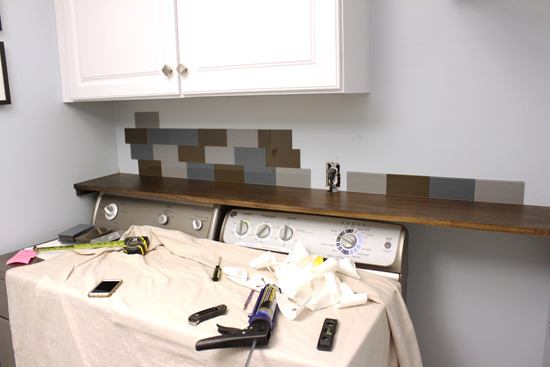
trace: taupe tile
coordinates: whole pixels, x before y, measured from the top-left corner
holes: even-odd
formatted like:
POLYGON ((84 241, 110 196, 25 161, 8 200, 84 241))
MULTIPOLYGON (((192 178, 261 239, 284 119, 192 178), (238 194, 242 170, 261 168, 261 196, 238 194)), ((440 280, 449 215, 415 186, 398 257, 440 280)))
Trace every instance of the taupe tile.
POLYGON ((153 159, 158 161, 179 162, 179 157, 178 146, 174 145, 153 145, 153 159))
POLYGON ((135 115, 135 124, 136 128, 159 128, 160 126, 160 121, 159 112, 136 112, 135 115))
POLYGON ((226 165, 235 165, 235 148, 231 147, 217 147, 207 146, 204 147, 205 155, 205 163, 219 164, 226 165))
POLYGON ((162 161, 161 168, 162 166, 162 173, 163 177, 182 178, 187 178, 187 162, 180 162, 162 161))
POLYGON ((281 186, 307 188, 311 187, 311 169, 298 169, 292 168, 276 167, 276 186, 281 186))
POLYGON ((377 194, 386 194, 387 182, 387 174, 357 172, 349 171, 347 173, 347 191, 348 191, 377 194))
POLYGON ((524 200, 525 183, 517 181, 506 181, 484 180, 476 180, 475 201, 500 203, 513 204, 523 205, 524 200))
POLYGON ((258 148, 258 130, 248 129, 227 129, 227 146, 234 147, 247 147, 258 148))

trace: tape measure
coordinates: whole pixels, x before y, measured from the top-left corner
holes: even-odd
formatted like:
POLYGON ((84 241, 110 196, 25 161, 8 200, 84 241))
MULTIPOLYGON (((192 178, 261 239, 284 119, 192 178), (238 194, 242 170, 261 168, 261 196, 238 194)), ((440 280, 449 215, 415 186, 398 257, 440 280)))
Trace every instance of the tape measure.
POLYGON ((140 254, 144 255, 148 251, 149 241, 148 237, 144 236, 137 237, 131 237, 127 238, 123 241, 102 242, 94 243, 79 244, 63 246, 40 247, 36 246, 34 248, 34 252, 51 251, 67 250, 78 249, 90 249, 110 247, 122 247, 124 252, 128 254, 140 254))

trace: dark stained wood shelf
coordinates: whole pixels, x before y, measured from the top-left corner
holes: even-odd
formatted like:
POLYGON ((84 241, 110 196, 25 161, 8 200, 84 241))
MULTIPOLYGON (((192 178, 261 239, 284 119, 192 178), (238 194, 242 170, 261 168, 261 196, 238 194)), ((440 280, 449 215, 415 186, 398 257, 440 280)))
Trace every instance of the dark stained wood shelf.
POLYGON ((301 213, 418 224, 482 230, 550 237, 550 207, 505 204, 435 199, 416 197, 369 194, 343 191, 332 193, 325 190, 284 187, 182 179, 162 177, 142 176, 135 174, 116 174, 75 184, 78 196, 93 192, 102 192, 158 199, 203 203, 301 213))

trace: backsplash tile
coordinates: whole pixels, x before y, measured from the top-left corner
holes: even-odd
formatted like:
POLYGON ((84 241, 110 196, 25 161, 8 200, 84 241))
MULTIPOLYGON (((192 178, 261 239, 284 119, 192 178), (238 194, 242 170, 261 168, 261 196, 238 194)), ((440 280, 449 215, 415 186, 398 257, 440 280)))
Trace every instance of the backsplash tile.
POLYGON ((248 129, 227 129, 227 146, 236 147, 245 147, 258 148, 258 130, 248 129))
POLYGON ((135 124, 136 128, 160 128, 160 117, 159 112, 135 112, 135 124))
POLYGON ((235 148, 231 147, 205 146, 205 162, 214 164, 235 165, 235 148))
POLYGON ((240 182, 256 184, 298 187, 311 187, 311 170, 301 168, 301 150, 292 148, 292 130, 250 129, 163 128, 160 127, 160 114, 156 112, 135 112, 136 128, 125 128, 125 142, 130 145, 131 158, 138 160, 139 174, 213 181, 240 182))
POLYGON ((174 145, 153 145, 153 160, 159 161, 178 162, 179 160, 178 147, 174 145))
POLYGON ((299 169, 280 167, 276 167, 276 185, 279 186, 297 187, 304 188, 310 188, 311 184, 311 169, 299 169))
POLYGON ((182 178, 187 179, 187 162, 181 162, 161 161, 161 171, 163 177, 182 178))
POLYGON ((300 151, 292 149, 266 149, 266 165, 269 167, 277 167, 296 168, 300 168, 300 151))
POLYGON ((196 163, 188 162, 187 165, 187 178, 190 179, 213 181, 215 180, 214 168, 213 164, 200 163, 196 163))
POLYGON ((128 144, 147 144, 148 142, 147 136, 148 135, 147 130, 147 129, 138 128, 140 129, 130 129, 126 128, 125 131, 125 142, 128 144))
POLYGON ((362 192, 377 194, 386 194, 387 178, 386 174, 373 173, 357 172, 347 172, 347 191, 362 192))
POLYGON ((387 174, 387 194, 390 195, 418 196, 423 197, 429 197, 430 181, 429 177, 421 176, 399 175, 391 174, 387 174))
POLYGON ((255 184, 269 185, 276 186, 276 169, 273 167, 249 166, 244 166, 244 183, 255 184))
POLYGON ((476 182, 475 197, 476 201, 492 202, 523 205, 525 186, 525 182, 496 181, 492 180, 479 180, 476 182))
POLYGON ((481 180, 471 179, 402 175, 356 172, 349 171, 347 175, 347 187, 348 191, 378 194, 416 196, 443 199, 502 203, 523 205, 525 182, 509 181, 481 180))
POLYGON ((430 188, 429 197, 434 198, 448 199, 459 200, 474 201, 475 197, 476 181, 472 179, 444 178, 442 177, 430 177, 430 188))
POLYGON ((239 147, 234 147, 235 157, 235 164, 246 166, 244 165, 266 166, 266 150, 263 148, 239 147))
POLYGON ((227 146, 227 129, 198 129, 198 146, 227 146))

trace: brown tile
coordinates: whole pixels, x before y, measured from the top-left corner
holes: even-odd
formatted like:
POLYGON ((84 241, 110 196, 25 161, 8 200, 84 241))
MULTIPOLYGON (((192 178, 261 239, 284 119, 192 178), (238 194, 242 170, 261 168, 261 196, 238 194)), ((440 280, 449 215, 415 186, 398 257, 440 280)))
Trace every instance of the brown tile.
POLYGON ((214 164, 214 171, 215 181, 234 182, 240 183, 244 183, 244 167, 237 165, 228 165, 214 164))
POLYGON ((129 128, 125 128, 125 140, 126 144, 148 144, 147 133, 147 129, 143 129, 141 128, 137 129, 129 128))
POLYGON ((136 128, 159 128, 160 126, 160 121, 159 112, 136 112, 135 115, 135 124, 136 128))
POLYGON ((149 176, 162 176, 162 172, 161 163, 160 161, 144 160, 140 160, 138 161, 139 173, 140 175, 149 176))
POLYGON ((258 147, 262 148, 283 149, 292 149, 292 130, 258 130, 258 147))
POLYGON ((227 146, 227 129, 198 129, 198 140, 199 146, 227 146))
POLYGON ((178 146, 178 161, 182 162, 205 163, 205 151, 204 146, 178 146))
POLYGON ((288 149, 266 149, 266 167, 277 167, 296 168, 300 168, 300 150, 288 149))
POLYGON ((418 196, 425 197, 429 197, 430 177, 428 176, 419 176, 401 175, 397 175, 387 174, 387 187, 386 194, 391 195, 418 196))

